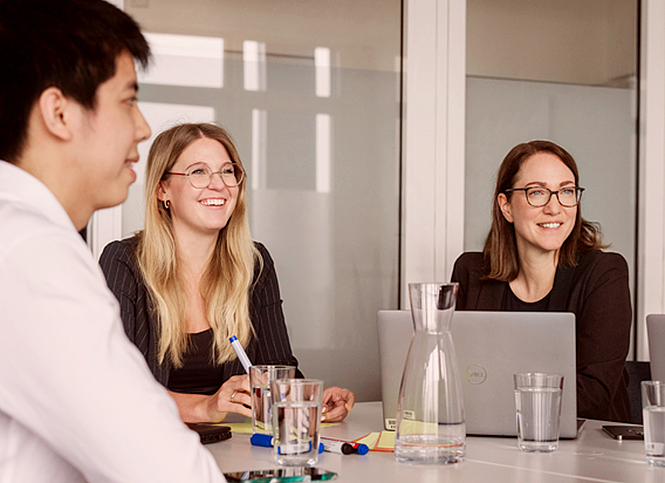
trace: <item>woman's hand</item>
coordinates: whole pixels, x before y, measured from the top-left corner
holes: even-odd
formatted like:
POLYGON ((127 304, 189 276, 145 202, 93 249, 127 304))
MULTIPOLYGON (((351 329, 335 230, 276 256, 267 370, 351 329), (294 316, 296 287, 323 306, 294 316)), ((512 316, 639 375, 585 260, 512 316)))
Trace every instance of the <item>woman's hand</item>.
POLYGON ((229 378, 220 388, 216 394, 211 397, 208 409, 209 421, 215 422, 220 421, 225 417, 228 412, 238 413, 252 418, 252 412, 251 389, 248 375, 240 375, 229 378))
POLYGON ((338 422, 343 420, 351 411, 355 403, 355 394, 347 389, 343 389, 339 387, 333 386, 324 389, 323 395, 322 420, 324 422, 338 422))
POLYGON ((169 392, 177 404, 181 418, 184 422, 195 423, 218 422, 225 418, 228 412, 236 413, 252 417, 249 375, 231 376, 214 395, 189 394, 169 392))

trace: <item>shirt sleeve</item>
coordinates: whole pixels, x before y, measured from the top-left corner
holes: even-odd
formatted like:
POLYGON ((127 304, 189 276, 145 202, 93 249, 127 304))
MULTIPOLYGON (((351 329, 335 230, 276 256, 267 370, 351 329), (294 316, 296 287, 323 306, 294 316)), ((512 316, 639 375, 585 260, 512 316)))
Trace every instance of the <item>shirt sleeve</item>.
POLYGON ((591 268, 588 278, 585 282, 581 304, 577 317, 577 372, 578 414, 582 417, 592 417, 598 419, 613 419, 617 417, 609 412, 621 402, 616 398, 622 384, 624 368, 629 346, 632 315, 627 264, 621 255, 610 253, 604 253, 591 268))
POLYGON ((89 482, 174 482, 220 482, 225 480, 211 454, 200 445, 197 435, 186 428, 180 420, 175 403, 154 379, 140 353, 125 336, 119 317, 117 301, 107 289, 102 273, 83 242, 73 233, 46 234, 36 232, 19 239, 0 255, 0 305, 3 309, 0 358, 0 406, 3 412, 37 435, 81 472, 89 482))

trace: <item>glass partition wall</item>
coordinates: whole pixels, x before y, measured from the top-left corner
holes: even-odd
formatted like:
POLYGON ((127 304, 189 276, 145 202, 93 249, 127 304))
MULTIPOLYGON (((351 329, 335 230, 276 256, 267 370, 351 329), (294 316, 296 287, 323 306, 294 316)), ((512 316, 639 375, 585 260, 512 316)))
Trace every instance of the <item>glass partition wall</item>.
MULTIPOLYGON (((343 385, 354 389, 360 400, 379 400, 380 392, 376 314, 378 309, 397 308, 399 271, 400 76, 401 4, 399 0, 347 0, 334 2, 287 0, 203 0, 193 4, 176 0, 125 0, 124 6, 148 35, 155 55, 153 67, 140 80, 140 106, 155 134, 181 121, 215 121, 232 132, 247 171, 249 215, 253 238, 265 244, 275 260, 293 349, 306 375, 324 379, 327 385, 343 385)), ((139 175, 121 212, 123 238, 143 228, 143 168, 150 141, 141 146, 141 164, 136 168, 139 175)))
MULTIPOLYGON (((152 43, 156 61, 141 82, 141 106, 155 134, 179 121, 215 121, 228 128, 235 138, 248 173, 248 197, 253 238, 266 244, 276 262, 293 349, 306 374, 355 389, 361 401, 381 398, 376 329, 376 310, 399 307, 399 283, 445 277, 459 251, 481 249, 489 226, 494 173, 512 145, 534 138, 548 138, 565 146, 579 162, 584 193, 584 217, 602 223, 606 240, 629 261, 632 280, 636 280, 637 134, 637 85, 638 4, 637 0, 417 0, 306 1, 296 0, 202 0, 190 5, 178 0, 124 0, 124 9, 139 21, 152 43), (417 58, 408 74, 405 106, 400 106, 400 53, 403 9, 408 12, 405 65, 417 58), (406 144, 404 164, 400 167, 400 139, 402 110, 413 131, 406 144), (451 183, 439 185, 442 174, 466 180, 453 187, 464 200, 463 207, 454 197, 444 202, 451 183), (411 192, 426 193, 414 203, 407 195, 400 204, 400 172, 411 192), (434 242, 417 243, 417 254, 403 239, 409 231, 419 239, 432 234, 434 242), (466 51, 466 96, 460 95, 464 66, 454 55, 466 51), (466 97, 466 107, 458 111, 450 104, 466 97), (436 117, 417 110, 435 104, 436 117), (426 231, 412 224, 415 218, 428 226, 426 231), (460 32, 459 25, 466 25, 466 45, 460 32), (400 234, 400 211, 406 224, 400 234), (462 136, 454 127, 467 125, 462 136)), ((143 227, 142 166, 138 166, 139 178, 118 214, 93 227, 93 248, 101 226, 114 226, 114 236, 127 236, 143 227)), ((143 161, 150 142, 141 147, 143 161)))

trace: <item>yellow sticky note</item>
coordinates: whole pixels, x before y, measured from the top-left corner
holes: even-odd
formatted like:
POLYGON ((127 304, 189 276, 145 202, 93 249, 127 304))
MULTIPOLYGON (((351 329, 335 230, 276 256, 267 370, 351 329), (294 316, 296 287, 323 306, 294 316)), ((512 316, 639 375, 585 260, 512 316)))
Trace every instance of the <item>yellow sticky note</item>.
POLYGON ((250 434, 253 433, 253 427, 251 421, 243 423, 221 423, 220 425, 226 426, 230 427, 232 432, 237 434, 244 433, 250 434))
POLYGON ((379 432, 372 432, 367 435, 356 440, 355 441, 355 442, 364 444, 368 446, 370 450, 374 449, 375 446, 378 441, 380 434, 379 432))
POLYGON ((410 435, 411 434, 415 434, 422 435, 420 434, 431 435, 438 435, 440 430, 438 423, 428 422, 414 420, 402 419, 400 427, 400 434, 410 435))
POLYGON ((391 431, 383 431, 380 435, 379 439, 375 447, 376 450, 387 451, 393 451, 395 444, 395 432, 391 431))
MULTIPOLYGON (((222 426, 226 426, 230 427, 232 432, 239 434, 243 433, 248 434, 253 434, 253 428, 251 418, 247 418, 245 422, 241 423, 226 423, 223 421, 219 423, 214 423, 215 425, 222 426)), ((326 427, 339 425, 339 423, 321 423, 321 427, 326 427)))

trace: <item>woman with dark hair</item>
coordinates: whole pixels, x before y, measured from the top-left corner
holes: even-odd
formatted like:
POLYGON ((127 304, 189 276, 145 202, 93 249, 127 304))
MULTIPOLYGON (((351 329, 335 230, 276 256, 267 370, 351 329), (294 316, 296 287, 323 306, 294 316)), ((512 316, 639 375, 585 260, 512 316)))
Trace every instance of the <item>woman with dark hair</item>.
POLYGON ((577 400, 579 417, 630 422, 630 408, 627 390, 628 376, 624 366, 629 347, 632 314, 626 261, 620 254, 603 252, 602 236, 599 224, 584 220, 581 213, 580 199, 584 188, 580 187, 578 170, 574 159, 566 150, 552 142, 536 140, 517 145, 506 156, 499 169, 494 196, 492 225, 482 253, 474 252, 464 253, 455 263, 451 281, 460 283, 457 310, 557 311, 573 312, 576 316, 577 400))

